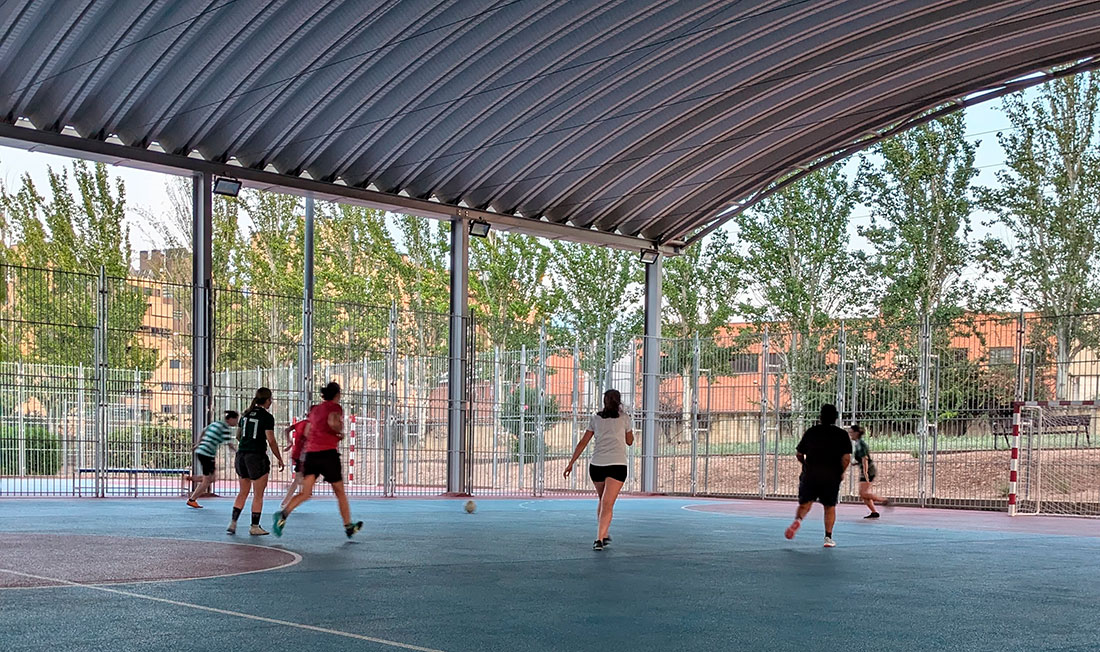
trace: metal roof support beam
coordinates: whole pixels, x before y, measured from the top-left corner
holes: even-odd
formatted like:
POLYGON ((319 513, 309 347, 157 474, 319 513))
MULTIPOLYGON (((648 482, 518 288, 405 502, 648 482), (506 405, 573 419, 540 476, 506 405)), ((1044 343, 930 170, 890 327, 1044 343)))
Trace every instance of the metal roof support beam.
POLYGON ((469 249, 469 222, 460 218, 451 222, 450 283, 450 316, 448 390, 447 489, 448 493, 454 494, 467 493, 465 479, 467 392, 466 373, 468 352, 467 334, 469 326, 468 291, 469 249))
POLYGON ((659 371, 661 336, 662 277, 663 261, 660 255, 656 261, 645 265, 644 324, 643 353, 643 394, 642 398, 643 424, 641 443, 642 458, 641 489, 643 493, 656 493, 656 442, 657 416, 660 376, 659 371))
POLYGON ((306 197, 305 206, 303 302, 302 307, 302 341, 299 351, 299 388, 301 405, 299 415, 304 418, 309 408, 314 381, 313 370, 313 348, 314 336, 313 321, 314 277, 314 238, 315 202, 312 197, 306 197))
MULTIPOLYGON (((36 151, 177 175, 189 172, 200 172, 240 179, 247 187, 291 194, 311 195, 318 199, 363 206, 441 220, 474 219, 489 222, 495 229, 632 251, 658 248, 656 241, 633 236, 604 232, 534 219, 496 213, 322 181, 169 153, 19 126, 0 122, 0 145, 32 151, 36 151)), ((678 255, 681 248, 664 246, 658 249, 667 255, 678 255)))
MULTIPOLYGON (((212 176, 208 173, 198 173, 193 176, 192 231, 192 303, 191 310, 192 362, 191 368, 193 392, 192 401, 192 422, 191 427, 193 444, 197 445, 211 416, 213 377, 213 351, 212 240, 212 176)), ((197 478, 201 472, 193 460, 192 477, 197 478)))

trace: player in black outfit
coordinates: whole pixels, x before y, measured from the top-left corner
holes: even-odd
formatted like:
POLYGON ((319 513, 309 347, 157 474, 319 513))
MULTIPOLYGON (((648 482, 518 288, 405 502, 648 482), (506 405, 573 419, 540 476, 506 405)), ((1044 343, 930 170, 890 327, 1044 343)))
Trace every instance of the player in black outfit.
POLYGON ((272 404, 272 391, 264 386, 257 390, 250 406, 241 416, 239 423, 239 440, 235 463, 235 469, 239 478, 240 490, 234 504, 231 521, 227 529, 228 534, 235 534, 238 520, 250 492, 253 494, 250 534, 256 536, 269 534, 259 524, 262 511, 263 499, 270 469, 269 450, 273 453, 278 461, 280 471, 285 466, 274 433, 275 425, 274 418, 269 411, 272 404))
POLYGON ((795 519, 785 532, 786 539, 793 539, 804 517, 810 510, 815 499, 824 506, 825 547, 836 547, 832 538, 841 481, 851 459, 852 447, 848 432, 836 426, 839 415, 836 407, 827 403, 821 407, 820 422, 806 431, 796 449, 796 457, 802 465, 799 485, 798 506, 795 519))

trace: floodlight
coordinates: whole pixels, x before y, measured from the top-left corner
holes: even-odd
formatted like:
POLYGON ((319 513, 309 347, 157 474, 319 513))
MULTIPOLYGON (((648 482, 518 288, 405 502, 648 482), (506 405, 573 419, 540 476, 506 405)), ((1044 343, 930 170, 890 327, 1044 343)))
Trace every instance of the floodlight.
POLYGON ((227 177, 215 177, 213 185, 212 193, 232 197, 237 197, 243 184, 239 180, 227 177))
POLYGON ((657 250, 642 250, 640 253, 640 260, 645 264, 651 264, 656 263, 658 259, 660 254, 657 250))
POLYGON ((484 238, 488 236, 491 226, 488 222, 477 220, 469 222, 469 234, 472 236, 484 238))

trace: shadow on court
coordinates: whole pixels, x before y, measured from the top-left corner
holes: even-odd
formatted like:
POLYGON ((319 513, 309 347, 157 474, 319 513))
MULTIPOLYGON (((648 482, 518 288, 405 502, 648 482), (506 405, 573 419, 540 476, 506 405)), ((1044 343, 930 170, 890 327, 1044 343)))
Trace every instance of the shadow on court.
POLYGON ((1010 519, 1002 514, 897 508, 877 522, 863 522, 861 507, 842 506, 835 533, 839 548, 823 549, 819 506, 810 514, 794 542, 781 536, 794 508, 789 502, 624 499, 617 505, 612 548, 599 554, 590 549, 595 523, 593 500, 481 500, 474 515, 464 513, 461 500, 355 500, 352 512, 368 524, 352 543, 344 537, 333 500, 315 500, 291 516, 283 538, 224 534, 231 502, 211 499, 203 510, 190 510, 177 500, 7 500, 0 511, 0 650, 268 649, 361 650, 842 650, 1093 650, 1100 638, 1096 607, 1100 602, 1100 522, 1080 519, 1010 519))

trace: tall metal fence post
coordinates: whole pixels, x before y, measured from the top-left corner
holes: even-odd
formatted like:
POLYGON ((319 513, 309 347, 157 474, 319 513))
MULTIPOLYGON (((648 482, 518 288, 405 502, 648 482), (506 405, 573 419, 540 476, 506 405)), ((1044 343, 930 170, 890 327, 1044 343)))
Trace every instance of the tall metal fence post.
POLYGON ((526 467, 525 462, 526 454, 526 430, 527 424, 526 413, 528 408, 527 399, 527 348, 525 344, 521 346, 521 354, 518 397, 518 440, 517 444, 518 458, 518 490, 524 489, 526 467))
POLYGON ((926 486, 927 464, 927 443, 929 431, 930 384, 931 340, 930 315, 924 314, 921 319, 920 332, 918 370, 919 384, 920 420, 920 428, 918 440, 918 499, 920 506, 924 507, 927 503, 926 486))
POLYGON ((845 420, 847 399, 846 392, 847 380, 846 376, 847 364, 847 352, 846 348, 847 342, 846 324, 843 319, 839 326, 837 352, 838 356, 837 367, 836 396, 836 406, 838 410, 840 420, 839 424, 852 423, 845 420))
POLYGON ((697 443, 699 430, 699 395, 701 346, 698 331, 693 336, 691 391, 692 396, 691 405, 691 467, 690 471, 692 496, 698 493, 698 465, 697 461, 698 451, 697 443))
POLYGON ((86 466, 84 446, 87 435, 86 426, 86 413, 85 392, 86 382, 84 366, 82 362, 78 368, 79 380, 77 400, 77 437, 75 442, 77 451, 76 456, 76 463, 74 467, 75 492, 78 496, 82 495, 81 478, 80 469, 86 466))
POLYGON ((397 374, 398 354, 397 312, 396 304, 392 304, 390 312, 389 333, 389 345, 385 365, 384 430, 382 447, 383 469, 383 495, 392 496, 395 492, 394 448, 396 437, 397 411, 397 374))
POLYGON ((762 499, 767 495, 766 477, 767 471, 767 436, 768 430, 767 426, 769 405, 770 340, 767 326, 765 325, 761 343, 762 357, 760 388, 761 394, 760 401, 759 442, 759 494, 762 499))
MULTIPOLYGON (((578 430, 579 424, 580 383, 581 379, 580 374, 580 359, 579 355, 580 349, 578 340, 575 339, 573 348, 572 369, 571 421, 571 436, 572 446, 571 451, 574 450, 579 440, 579 434, 578 430)), ((576 489, 576 474, 570 474, 570 489, 576 489)))
POLYGON ((544 492, 545 476, 545 453, 546 419, 547 345, 547 339, 545 323, 540 329, 539 351, 538 386, 537 391, 538 411, 535 476, 535 495, 540 495, 544 492))
POLYGON ((106 493, 107 432, 106 431, 108 414, 107 395, 107 313, 105 268, 100 266, 97 283, 96 322, 94 333, 94 349, 96 410, 94 420, 95 437, 94 492, 95 497, 103 497, 106 493))
POLYGON ((501 363, 500 356, 500 345, 493 345, 493 402, 491 435, 492 457, 492 489, 497 490, 499 486, 498 471, 498 434, 500 429, 502 412, 501 407, 501 390, 502 386, 500 368, 501 363))
POLYGON ((605 360, 604 381, 600 392, 613 388, 614 382, 613 374, 614 372, 612 334, 610 326, 605 334, 605 351, 604 356, 605 360))
POLYGON ((1014 397, 1015 402, 1022 401, 1025 395, 1025 382, 1024 347, 1026 327, 1025 316, 1023 310, 1019 310, 1017 321, 1017 333, 1015 349, 1015 357, 1017 368, 1014 397))
POLYGON ((17 395, 16 399, 17 407, 17 435, 18 463, 19 475, 22 479, 27 475, 26 454, 25 399, 25 387, 24 366, 22 361, 18 361, 16 366, 17 378, 17 395))

